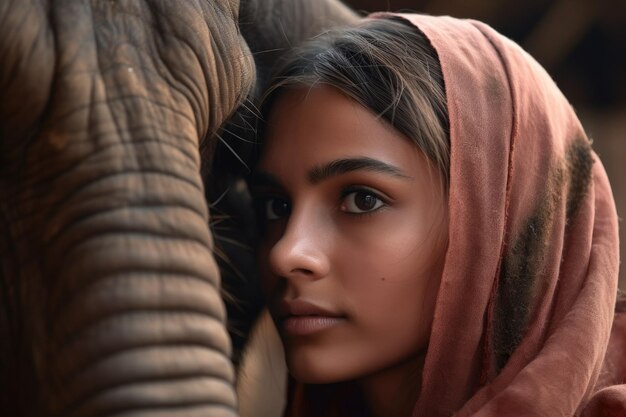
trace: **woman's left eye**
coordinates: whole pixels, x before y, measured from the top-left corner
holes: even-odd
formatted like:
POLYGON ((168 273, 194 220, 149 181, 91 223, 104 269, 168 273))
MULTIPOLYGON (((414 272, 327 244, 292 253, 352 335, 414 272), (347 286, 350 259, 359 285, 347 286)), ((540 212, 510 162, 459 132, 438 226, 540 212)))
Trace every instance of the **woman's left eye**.
POLYGON ((359 214, 372 212, 384 206, 384 203, 378 195, 371 191, 367 190, 355 190, 344 195, 342 203, 340 207, 341 211, 354 214, 359 214))

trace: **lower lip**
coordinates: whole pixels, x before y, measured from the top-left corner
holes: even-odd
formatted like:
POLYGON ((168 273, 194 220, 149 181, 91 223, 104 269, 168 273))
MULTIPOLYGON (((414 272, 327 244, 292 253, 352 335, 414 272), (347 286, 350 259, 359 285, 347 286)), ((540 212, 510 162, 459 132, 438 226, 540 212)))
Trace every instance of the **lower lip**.
POLYGON ((306 335, 311 334, 334 327, 344 321, 346 319, 339 317, 317 316, 292 316, 285 319, 282 323, 282 329, 287 333, 294 335, 306 335))

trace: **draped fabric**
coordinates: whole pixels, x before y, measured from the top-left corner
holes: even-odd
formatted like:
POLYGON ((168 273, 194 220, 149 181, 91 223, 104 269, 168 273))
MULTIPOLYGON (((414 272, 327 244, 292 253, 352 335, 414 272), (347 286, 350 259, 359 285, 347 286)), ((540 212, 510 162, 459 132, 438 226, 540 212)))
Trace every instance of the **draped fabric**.
MULTIPOLYGON (((422 388, 413 413, 414 417, 463 416, 626 416, 626 385, 614 385, 624 382, 626 320, 621 312, 626 306, 621 300, 615 317, 619 253, 617 214, 607 176, 574 111, 546 72, 520 47, 481 22, 444 17, 382 14, 370 18, 402 17, 424 33, 438 54, 443 73, 450 120, 451 161, 449 197, 449 243, 422 378, 422 388)), ((308 415, 307 388, 291 381, 286 416, 308 415)))

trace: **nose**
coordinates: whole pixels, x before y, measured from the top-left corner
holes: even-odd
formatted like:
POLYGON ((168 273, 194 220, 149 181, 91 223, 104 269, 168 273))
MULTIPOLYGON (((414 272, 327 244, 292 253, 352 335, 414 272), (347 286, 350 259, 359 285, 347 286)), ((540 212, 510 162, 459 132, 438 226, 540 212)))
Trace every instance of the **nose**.
POLYGON ((298 213, 292 212, 283 234, 270 250, 269 257, 269 263, 273 273, 280 277, 291 279, 299 277, 305 277, 311 279, 321 279, 329 273, 330 265, 328 254, 330 243, 326 229, 314 215, 308 215, 304 212, 298 213))

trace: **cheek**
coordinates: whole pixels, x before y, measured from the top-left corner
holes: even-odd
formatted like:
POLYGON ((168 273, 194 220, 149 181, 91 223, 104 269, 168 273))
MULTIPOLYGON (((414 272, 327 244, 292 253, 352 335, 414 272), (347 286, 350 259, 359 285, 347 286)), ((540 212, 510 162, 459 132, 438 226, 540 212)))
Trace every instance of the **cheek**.
POLYGON ((340 252, 344 255, 334 264, 340 269, 337 273, 342 285, 342 291, 346 296, 347 307, 352 311, 357 322, 366 332, 370 332, 374 335, 379 332, 393 338, 407 338, 406 343, 420 344, 428 338, 436 296, 441 274, 438 252, 434 247, 434 238, 429 234, 419 230, 424 228, 417 222, 398 222, 393 229, 387 228, 383 238, 372 236, 361 236, 360 242, 353 242, 340 252))
POLYGON ((333 382, 363 377, 394 366, 418 355, 427 348, 433 315, 435 297, 440 277, 435 271, 416 272, 424 262, 413 251, 405 248, 401 252, 398 247, 381 247, 375 256, 357 256, 356 252, 349 251, 339 264, 344 271, 336 271, 337 281, 333 293, 341 295, 350 323, 344 331, 330 335, 318 345, 305 345, 287 350, 290 369, 298 379, 313 382, 333 382), (359 262, 348 262, 354 255, 359 262))
MULTIPOLYGON (((405 259, 395 263, 391 262, 385 263, 371 264, 369 259, 353 270, 353 277, 342 280, 350 312, 354 315, 356 323, 367 332, 377 333, 381 332, 393 336, 407 334, 407 330, 411 329, 410 334, 425 336, 430 327, 434 302, 440 277, 427 271, 418 273, 417 268, 423 266, 405 259)), ((391 261, 393 253, 388 253, 387 261, 391 261)))
POLYGON ((416 216, 390 216, 384 221, 379 221, 374 224, 359 228, 353 233, 346 233, 336 252, 342 255, 335 257, 334 265, 337 269, 336 276, 341 278, 351 290, 362 291, 370 288, 374 292, 378 290, 378 286, 392 283, 398 287, 407 286, 420 286, 416 281, 417 277, 426 273, 433 263, 434 256, 432 236, 425 229, 423 222, 416 216))

